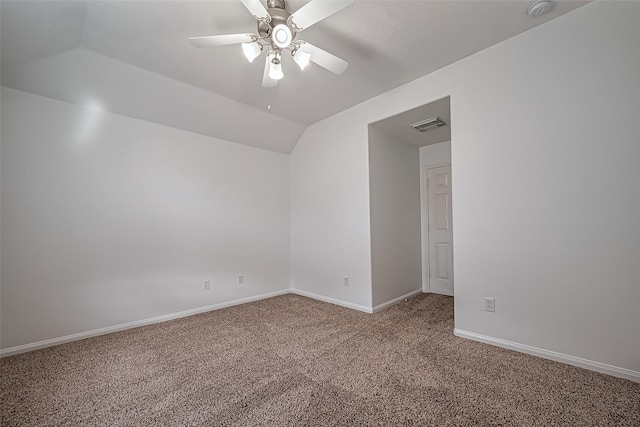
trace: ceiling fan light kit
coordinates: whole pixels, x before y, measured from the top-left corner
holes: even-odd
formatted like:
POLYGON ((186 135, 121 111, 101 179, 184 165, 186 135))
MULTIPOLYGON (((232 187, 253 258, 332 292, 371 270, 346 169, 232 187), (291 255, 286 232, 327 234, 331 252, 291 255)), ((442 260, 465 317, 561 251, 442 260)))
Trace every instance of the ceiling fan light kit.
POLYGON ((278 80, 274 79, 269 76, 270 72, 270 68, 271 62, 274 56, 274 52, 271 52, 265 56, 265 65, 264 69, 263 76, 262 86, 266 88, 275 87, 277 84, 278 80))
POLYGON ((288 48, 292 41, 293 36, 291 30, 286 25, 282 24, 278 24, 273 30, 273 37, 272 39, 274 44, 281 49, 288 48))
POLYGON ((310 54, 305 52, 300 48, 296 48, 292 53, 293 59, 300 68, 302 70, 304 70, 309 63, 310 61, 310 54))
POLYGON ((280 56, 276 51, 270 61, 269 72, 268 74, 271 79, 278 80, 282 79, 284 76, 281 65, 280 56))
POLYGON ((285 0, 268 0, 266 9, 260 0, 240 0, 257 21, 258 35, 250 34, 238 34, 192 37, 188 39, 194 47, 209 47, 242 43, 242 49, 245 56, 251 64, 262 52, 266 46, 267 53, 262 87, 273 87, 277 85, 277 81, 284 77, 281 64, 282 50, 289 50, 295 63, 303 70, 308 66, 309 62, 313 62, 336 74, 340 74, 345 71, 348 66, 347 62, 319 48, 301 40, 296 40, 297 34, 312 25, 328 17, 352 4, 354 0, 327 1, 321 0, 312 0, 292 14, 286 11, 285 0))
POLYGON ((250 63, 261 54, 263 47, 262 45, 256 42, 252 42, 250 43, 242 43, 242 48, 245 56, 250 63))

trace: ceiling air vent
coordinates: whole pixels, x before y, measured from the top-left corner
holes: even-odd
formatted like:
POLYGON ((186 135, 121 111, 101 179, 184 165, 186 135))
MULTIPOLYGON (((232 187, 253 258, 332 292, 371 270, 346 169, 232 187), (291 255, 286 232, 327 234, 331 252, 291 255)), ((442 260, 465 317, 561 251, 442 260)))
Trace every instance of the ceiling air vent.
POLYGON ((425 132, 432 129, 439 127, 445 126, 445 123, 438 117, 428 119, 424 120, 411 124, 410 126, 420 132, 425 132))

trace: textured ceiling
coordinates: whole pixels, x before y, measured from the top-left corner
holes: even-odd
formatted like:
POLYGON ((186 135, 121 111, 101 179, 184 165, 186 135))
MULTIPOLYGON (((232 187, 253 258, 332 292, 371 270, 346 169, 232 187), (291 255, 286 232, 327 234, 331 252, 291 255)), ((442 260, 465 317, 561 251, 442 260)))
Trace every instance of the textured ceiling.
MULTIPOLYGON (((3 1, 1 5, 1 43, 2 85, 72 102, 80 102, 72 87, 81 73, 88 73, 81 79, 87 91, 102 92, 112 112, 278 151, 289 152, 306 126, 502 41, 583 5, 586 1, 557 1, 549 15, 531 19, 526 13, 530 1, 382 1, 358 0, 351 6, 300 33, 298 37, 349 61, 350 65, 344 74, 337 76, 314 64, 301 72, 287 54, 283 59, 284 78, 276 88, 261 88, 264 60, 262 56, 249 65, 238 45, 199 49, 190 45, 187 38, 192 36, 256 32, 256 22, 239 1, 3 1), (139 100, 133 103, 124 95, 115 95, 112 91, 131 92, 131 86, 95 82, 111 67, 122 73, 146 73, 142 81, 175 82, 173 91, 184 93, 198 88, 210 94, 217 105, 211 112, 242 116, 235 124, 237 137, 229 137, 216 126, 206 126, 206 118, 194 125, 207 111, 195 111, 207 102, 181 103, 179 115, 168 110, 155 117, 143 101, 155 90, 152 83, 144 83, 136 90, 139 100), (106 70, 93 64, 96 53, 110 60, 106 70), (48 68, 57 70, 59 82, 45 78, 48 68), (273 138, 284 125, 292 130, 280 138, 273 138), (63 72, 67 58, 69 74, 63 72), (265 128, 273 137, 265 137, 265 128)), ((287 9, 292 13, 309 1, 287 1, 287 9)))

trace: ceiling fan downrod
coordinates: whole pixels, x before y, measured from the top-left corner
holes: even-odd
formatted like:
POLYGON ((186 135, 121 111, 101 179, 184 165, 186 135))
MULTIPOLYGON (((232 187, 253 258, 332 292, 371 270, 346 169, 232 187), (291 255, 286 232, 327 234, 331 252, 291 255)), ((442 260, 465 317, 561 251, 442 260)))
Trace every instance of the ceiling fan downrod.
POLYGON ((268 0, 267 3, 268 8, 272 8, 285 9, 285 0, 268 0))

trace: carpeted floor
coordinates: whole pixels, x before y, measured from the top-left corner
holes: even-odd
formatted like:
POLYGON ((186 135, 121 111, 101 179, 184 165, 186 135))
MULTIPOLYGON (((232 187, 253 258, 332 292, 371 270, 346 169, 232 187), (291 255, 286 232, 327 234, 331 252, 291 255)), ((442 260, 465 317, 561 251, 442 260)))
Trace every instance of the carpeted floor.
POLYGON ((453 298, 425 293, 372 316, 292 294, 10 357, 0 360, 1 426, 224 426, 228 425, 299 426, 363 425, 402 426, 640 426, 640 384, 506 350, 453 336, 453 298))

